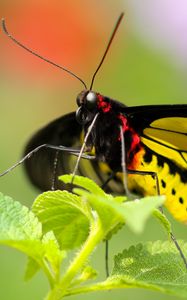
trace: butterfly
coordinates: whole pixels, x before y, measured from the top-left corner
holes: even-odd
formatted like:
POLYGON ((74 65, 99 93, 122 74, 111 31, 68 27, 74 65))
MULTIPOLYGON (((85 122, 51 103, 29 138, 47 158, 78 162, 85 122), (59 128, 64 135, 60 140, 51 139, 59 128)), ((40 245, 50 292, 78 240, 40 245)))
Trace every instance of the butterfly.
MULTIPOLYGON (((79 106, 78 111, 63 116, 52 122, 37 132, 28 143, 25 150, 25 154, 30 152, 42 144, 47 144, 57 146, 62 145, 68 148, 70 152, 59 151, 59 156, 56 167, 56 176, 66 173, 72 172, 76 160, 75 156, 71 155, 71 149, 80 149, 82 142, 82 137, 86 134, 91 123, 95 115, 99 114, 92 129, 86 144, 87 152, 92 152, 94 159, 87 160, 83 158, 79 164, 78 173, 85 176, 92 177, 96 182, 102 186, 113 173, 114 175, 107 185, 107 190, 116 193, 123 193, 123 185, 120 177, 121 167, 121 150, 120 127, 122 127, 124 137, 126 153, 126 161, 128 176, 128 189, 134 193, 141 195, 155 195, 158 193, 154 173, 158 178, 160 193, 166 195, 166 201, 165 205, 174 217, 178 220, 183 222, 187 222, 187 114, 187 105, 156 105, 128 107, 119 102, 92 91, 85 90, 78 95, 77 101, 79 106)), ((29 159, 25 161, 25 165, 26 171, 32 183, 42 190, 50 190, 56 152, 54 149, 48 149, 42 148, 29 159)), ((56 188, 63 188, 62 183, 56 181, 56 188)))
POLYGON ((36 56, 65 71, 79 80, 84 85, 84 89, 77 97, 78 110, 59 118, 38 131, 29 141, 24 152, 24 159, 18 163, 24 162, 26 172, 31 182, 41 190, 48 190, 52 188, 64 188, 63 183, 58 181, 58 176, 63 174, 73 172, 78 156, 81 161, 77 165, 77 173, 92 178, 109 192, 124 193, 124 187, 122 183, 122 165, 121 161, 122 151, 122 136, 124 140, 124 149, 128 186, 128 190, 142 196, 162 194, 166 195, 165 205, 174 217, 181 222, 187 222, 187 105, 154 105, 129 107, 122 103, 93 91, 93 82, 105 58, 123 16, 122 12, 117 22, 100 63, 93 76, 89 89, 82 79, 67 69, 42 57, 19 42, 7 31, 4 19, 2 25, 5 34, 20 46, 36 56), (85 136, 87 136, 84 147, 82 155, 78 155, 85 136))

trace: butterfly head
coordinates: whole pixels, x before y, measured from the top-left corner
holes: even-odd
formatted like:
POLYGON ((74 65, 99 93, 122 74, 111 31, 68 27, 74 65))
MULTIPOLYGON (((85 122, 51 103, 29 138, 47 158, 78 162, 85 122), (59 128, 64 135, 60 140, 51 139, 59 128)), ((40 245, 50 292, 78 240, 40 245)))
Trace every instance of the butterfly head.
POLYGON ((110 111, 111 109, 111 103, 110 99, 101 95, 100 94, 93 91, 87 90, 83 90, 77 97, 77 104, 79 107, 76 112, 76 118, 78 122, 82 125, 84 125, 89 122, 93 119, 96 113, 106 113, 110 111))

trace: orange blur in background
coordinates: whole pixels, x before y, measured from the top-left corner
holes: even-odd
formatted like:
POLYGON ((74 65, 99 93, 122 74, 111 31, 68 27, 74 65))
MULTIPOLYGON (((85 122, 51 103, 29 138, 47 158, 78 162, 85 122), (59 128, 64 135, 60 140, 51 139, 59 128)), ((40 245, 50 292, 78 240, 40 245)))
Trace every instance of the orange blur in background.
MULTIPOLYGON (((144 16, 147 6, 145 0, 140 3, 134 0, 120 1, 55 0, 44 1, 2 0, 0 4, 0 15, 6 19, 7 28, 14 37, 31 49, 51 60, 73 71, 89 85, 92 76, 101 58, 115 23, 120 13, 125 10, 125 17, 118 31, 110 50, 94 84, 94 89, 105 95, 123 102, 127 105, 186 103, 187 99, 186 84, 186 69, 177 65, 177 58, 172 59, 167 51, 155 46, 159 41, 155 35, 152 25, 144 16), (150 39, 144 34, 149 29, 150 39), (141 28, 136 25, 138 20, 141 24, 141 28)), ((76 109, 76 96, 83 88, 80 82, 64 72, 38 59, 16 45, 0 31, 0 136, 1 140, 0 155, 0 171, 4 170, 20 159, 28 139, 41 127, 58 117, 76 109)), ((47 292, 48 286, 41 273, 37 274, 31 282, 23 283, 23 275, 26 261, 24 256, 11 249, 0 247, 0 299, 17 300, 41 300, 47 292)), ((34 199, 38 193, 27 180, 22 165, 13 172, 0 179, 0 191, 30 207, 34 199)), ((146 240, 167 239, 162 234, 157 223, 150 220, 146 230, 141 236, 134 236, 125 228, 119 234, 115 236, 110 249, 111 265, 113 255, 130 245, 146 240)), ((169 296, 141 290, 128 290, 99 294, 101 299, 142 299, 147 300, 151 299, 170 300, 169 296)), ((99 269, 101 278, 105 276, 104 267, 104 246, 103 245, 93 254, 94 267, 99 269)), ((186 239, 186 227, 172 219, 175 235, 180 239, 186 239)), ((71 297, 71 300, 98 299, 97 294, 71 297)), ((162 3, 153 0, 155 12, 162 11, 162 3)), ((167 8, 171 18, 176 19, 175 8, 171 11, 167 8)), ((173 44, 178 41, 173 34, 173 44)), ((166 26, 163 21, 162 26, 164 30, 166 26)), ((150 22, 154 19, 149 15, 150 22)))

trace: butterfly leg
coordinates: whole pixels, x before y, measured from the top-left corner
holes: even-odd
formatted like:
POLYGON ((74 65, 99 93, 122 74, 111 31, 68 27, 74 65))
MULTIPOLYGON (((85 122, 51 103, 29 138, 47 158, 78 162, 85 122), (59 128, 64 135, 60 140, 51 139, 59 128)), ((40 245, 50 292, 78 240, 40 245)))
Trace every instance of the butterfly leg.
MULTIPOLYGON (((105 268, 106 276, 108 279, 109 275, 109 241, 107 240, 105 240, 105 268)), ((115 174, 114 171, 102 185, 101 188, 104 189, 105 189, 105 188, 110 181, 111 180, 115 177, 115 174)))
POLYGON ((134 199, 134 195, 129 191, 128 186, 127 172, 126 157, 126 152, 124 136, 123 128, 120 125, 120 130, 121 146, 121 161, 122 175, 122 179, 125 192, 128 198, 134 199))
MULTIPOLYGON (((126 153, 125 148, 124 135, 122 127, 120 125, 121 148, 121 163, 123 178, 123 183, 126 194, 129 198, 133 198, 132 195, 129 190, 127 184, 127 170, 128 172, 126 165, 126 153)), ((106 277, 109 277, 109 259, 108 261, 109 255, 109 242, 107 239, 105 242, 105 263, 106 277)), ((101 186, 103 190, 106 187, 110 180, 112 180, 115 176, 116 174, 113 172, 103 184, 102 186, 101 186)))
MULTIPOLYGON (((58 151, 62 151, 67 152, 73 155, 78 156, 79 156, 80 150, 62 146, 57 146, 49 144, 42 144, 34 149, 28 153, 20 160, 16 163, 6 170, 4 172, 0 173, 0 177, 4 176, 5 175, 13 170, 18 166, 25 162, 25 161, 31 157, 41 149, 44 148, 52 149, 58 151)), ((81 157, 86 159, 93 160, 96 158, 93 156, 82 153, 81 157)))
POLYGON ((143 171, 133 170, 127 169, 127 173, 130 174, 140 175, 144 176, 148 175, 152 177, 155 180, 156 186, 157 195, 160 195, 160 188, 159 183, 158 176, 156 172, 147 171, 143 171))
POLYGON ((75 176, 78 169, 79 164, 80 160, 83 156, 83 153, 86 146, 87 141, 90 135, 94 125, 95 125, 97 118, 99 114, 98 112, 93 119, 84 138, 84 140, 81 148, 79 152, 77 160, 74 168, 72 180, 71 184, 73 184, 73 181, 75 176))

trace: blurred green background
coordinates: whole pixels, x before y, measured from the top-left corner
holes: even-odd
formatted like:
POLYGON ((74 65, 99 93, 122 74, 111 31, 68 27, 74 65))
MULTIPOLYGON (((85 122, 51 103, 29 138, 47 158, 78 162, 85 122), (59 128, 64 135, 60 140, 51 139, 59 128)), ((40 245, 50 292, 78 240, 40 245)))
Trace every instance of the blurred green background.
MULTIPOLYGON (((32 49, 60 64, 70 69, 89 83, 93 73, 97 66, 115 22, 121 11, 125 11, 125 17, 115 39, 105 62, 95 81, 94 90, 130 105, 134 105, 170 103, 186 103, 187 99, 186 85, 187 73, 187 5, 186 1, 136 0, 116 1, 56 0, 43 1, 1 0, 0 5, 1 16, 6 18, 8 29, 15 37, 32 49)), ((1 105, 0 114, 0 135, 1 139, 0 158, 0 172, 13 164, 21 157, 25 144, 33 132, 53 119, 76 109, 75 98, 82 88, 79 82, 57 69, 39 60, 12 43, 1 31, 0 36, 0 101, 1 105)), ((26 260, 24 256, 12 249, 0 247, 0 299, 7 300, 17 299, 36 300, 42 300, 48 289, 48 284, 41 273, 28 283, 23 282, 23 276, 26 260)), ((38 191, 33 188, 27 180, 22 167, 18 167, 15 171, 0 179, 0 190, 13 198, 30 207, 38 191)), ((155 220, 150 220, 144 233, 139 236, 135 236, 125 228, 116 236, 110 244, 111 268, 112 266, 112 256, 124 248, 141 241, 167 239, 159 225, 155 220)), ((166 296, 153 291, 135 290, 122 290, 74 297, 70 299, 115 299, 151 299, 177 299, 176 297, 166 296)), ((94 254, 92 258, 93 263, 100 271, 100 278, 104 277, 104 248, 102 244, 94 254)), ((175 235, 179 239, 186 239, 187 228, 174 220, 169 216, 172 222, 175 235)))

